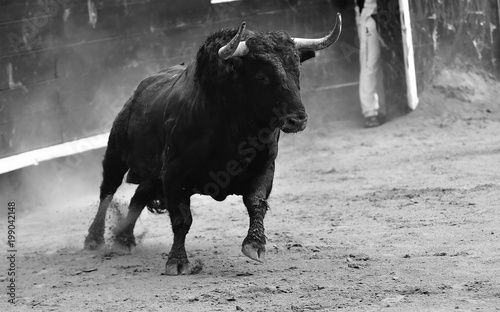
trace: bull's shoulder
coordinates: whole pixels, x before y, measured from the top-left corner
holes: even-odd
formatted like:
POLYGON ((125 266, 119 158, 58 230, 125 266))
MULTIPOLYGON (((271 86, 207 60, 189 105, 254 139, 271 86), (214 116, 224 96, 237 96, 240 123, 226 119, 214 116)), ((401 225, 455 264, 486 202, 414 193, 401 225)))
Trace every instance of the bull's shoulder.
POLYGON ((157 91, 162 89, 167 86, 175 80, 177 76, 181 74, 185 69, 185 65, 176 65, 161 70, 154 74, 142 80, 139 84, 137 88, 134 93, 134 97, 138 98, 144 95, 144 93, 149 94, 157 91))

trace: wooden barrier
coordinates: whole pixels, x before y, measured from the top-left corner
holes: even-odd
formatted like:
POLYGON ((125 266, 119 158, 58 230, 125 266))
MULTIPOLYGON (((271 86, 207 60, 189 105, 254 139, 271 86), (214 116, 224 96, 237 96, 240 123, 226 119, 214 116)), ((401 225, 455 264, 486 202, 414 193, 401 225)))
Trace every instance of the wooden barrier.
MULTIPOLYGON (((327 0, 277 1, 255 0, 213 4, 205 0, 48 0, 44 1, 26 0, 8 0, 0 2, 0 94, 0 158, 108 132, 112 121, 141 79, 161 68, 192 60, 200 45, 209 33, 222 27, 236 27, 245 19, 250 30, 287 30, 291 35, 303 37, 324 35, 334 26, 335 14, 339 11, 348 10, 351 1, 343 0, 332 2, 327 0)), ((333 67, 356 73, 356 64, 346 62, 343 52, 338 46, 321 53, 321 60, 308 62, 308 70, 316 74, 303 79, 303 90, 356 80, 355 76, 336 75, 333 67)), ((350 38, 343 37, 344 42, 349 42, 350 38)))

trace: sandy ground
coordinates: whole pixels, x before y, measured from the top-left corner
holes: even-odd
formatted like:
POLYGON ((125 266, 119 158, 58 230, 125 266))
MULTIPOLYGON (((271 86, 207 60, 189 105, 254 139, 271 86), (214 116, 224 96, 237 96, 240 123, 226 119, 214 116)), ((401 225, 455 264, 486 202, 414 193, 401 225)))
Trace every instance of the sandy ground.
MULTIPOLYGON (((0 311, 354 311, 500 311, 500 99, 500 86, 477 75, 464 75, 462 80, 473 85, 456 84, 445 72, 434 88, 425 94, 417 111, 371 130, 363 129, 359 120, 333 123, 282 139, 270 209, 265 221, 268 240, 266 264, 255 263, 241 254, 240 247, 248 227, 248 218, 240 197, 232 197, 221 203, 196 195, 192 200, 194 222, 186 244, 190 260, 204 266, 198 274, 174 277, 161 275, 172 239, 168 216, 143 213, 136 228, 139 244, 130 255, 112 255, 105 251, 95 252, 82 251, 83 241, 97 206, 97 194, 17 214, 18 243, 16 305, 9 305, 4 290, 0 296, 0 311), (479 89, 474 79, 482 81, 479 89)), ((123 187, 108 221, 112 225, 120 208, 124 212, 133 187, 123 187)), ((6 287, 7 269, 2 269, 0 277, 6 287)), ((1 267, 7 268, 6 257, 2 256, 1 267)), ((1 231, 7 232, 3 221, 1 231)))

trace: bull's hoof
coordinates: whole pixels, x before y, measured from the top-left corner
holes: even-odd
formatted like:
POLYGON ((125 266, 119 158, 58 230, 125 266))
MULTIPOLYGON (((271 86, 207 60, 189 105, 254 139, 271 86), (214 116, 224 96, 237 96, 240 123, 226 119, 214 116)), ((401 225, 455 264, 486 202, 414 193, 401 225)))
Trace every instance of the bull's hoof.
POLYGON ((134 237, 122 236, 115 236, 115 238, 112 247, 112 251, 118 253, 126 253, 124 254, 130 253, 133 247, 136 246, 134 237))
POLYGON ((125 245, 119 242, 115 241, 112 246, 111 249, 112 252, 119 254, 127 254, 131 253, 132 246, 130 245, 125 245))
POLYGON ((171 258, 166 262, 166 266, 165 275, 186 275, 191 274, 191 271, 190 267, 189 262, 187 259, 179 259, 171 258))
POLYGON ((102 238, 98 238, 94 237, 89 234, 85 239, 84 244, 84 249, 87 250, 99 250, 104 244, 104 239, 102 238))
POLYGON ((253 260, 263 263, 265 260, 265 245, 260 244, 256 242, 252 242, 250 243, 244 244, 242 247, 242 253, 246 256, 253 260))

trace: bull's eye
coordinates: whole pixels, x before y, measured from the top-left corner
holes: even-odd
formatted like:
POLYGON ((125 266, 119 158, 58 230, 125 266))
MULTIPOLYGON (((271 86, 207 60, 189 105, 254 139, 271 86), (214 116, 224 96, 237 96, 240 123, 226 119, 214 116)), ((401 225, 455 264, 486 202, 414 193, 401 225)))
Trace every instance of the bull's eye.
POLYGON ((268 83, 269 85, 269 78, 265 75, 261 73, 259 73, 255 75, 256 80, 257 80, 262 83, 267 85, 268 83))

